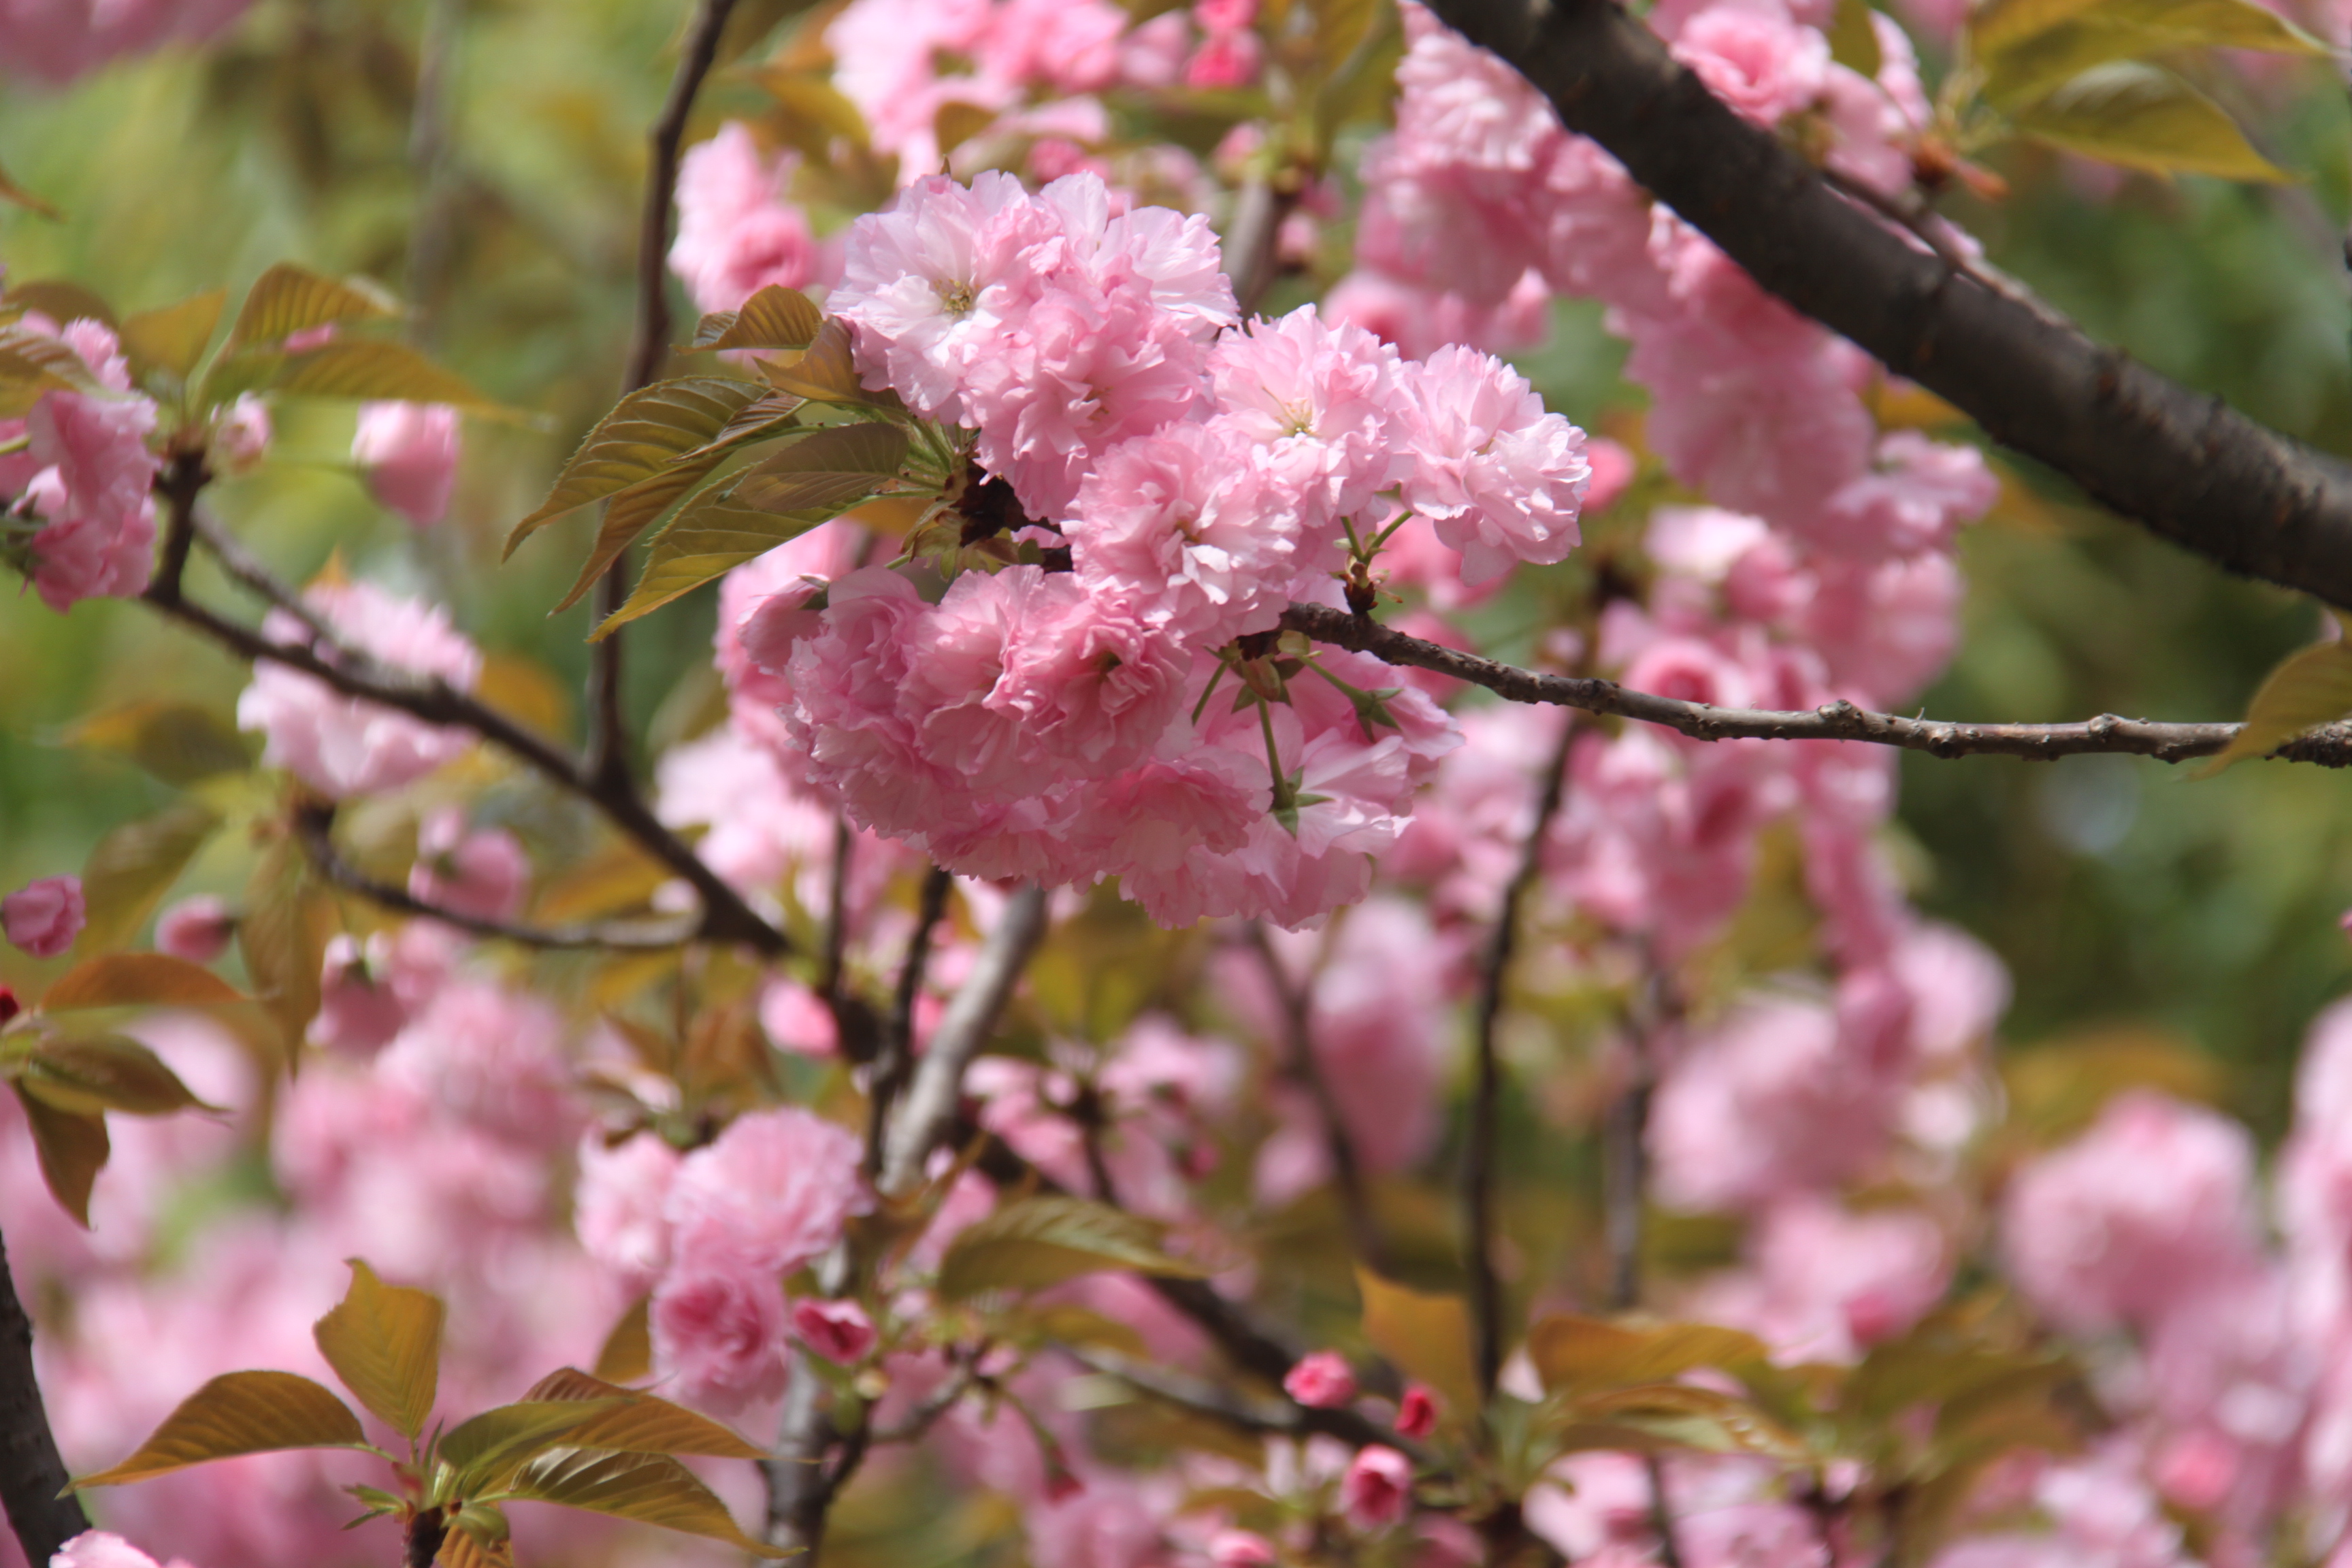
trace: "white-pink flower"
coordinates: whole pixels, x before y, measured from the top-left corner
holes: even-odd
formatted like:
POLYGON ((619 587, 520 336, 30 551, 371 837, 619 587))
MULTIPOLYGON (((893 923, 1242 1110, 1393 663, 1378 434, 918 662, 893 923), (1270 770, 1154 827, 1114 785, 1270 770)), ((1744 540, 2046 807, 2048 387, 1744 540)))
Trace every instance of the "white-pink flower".
POLYGON ((10 943, 33 957, 46 959, 60 955, 69 949, 86 921, 86 904, 80 879, 70 875, 39 879, 0 899, 0 925, 10 943))
POLYGON ((1463 576, 1474 584, 1498 576, 1518 560, 1547 564, 1561 560, 1580 541, 1578 517, 1591 473, 1582 432, 1558 415, 1549 414, 1526 380, 1493 356, 1450 345, 1404 374, 1413 409, 1410 445, 1414 462, 1402 485, 1405 504, 1434 521, 1439 538, 1463 554, 1463 576))
POLYGON ((446 515, 454 489, 459 448, 458 411, 446 405, 376 401, 362 405, 352 449, 352 459, 362 471, 369 490, 378 502, 421 529, 434 525, 446 515))
POLYGON ((723 1415, 773 1401, 782 1392, 787 1375, 786 1308, 776 1273, 736 1254, 714 1253, 678 1260, 653 1291, 648 1313, 655 1369, 684 1399, 723 1415))
POLYGON ((695 1268, 709 1258, 730 1258, 772 1279, 803 1266, 838 1240, 847 1218, 868 1211, 873 1202, 860 1174, 860 1140, 847 1130, 799 1108, 784 1107, 740 1116, 717 1140, 684 1157, 663 1208, 675 1237, 674 1270, 695 1268))

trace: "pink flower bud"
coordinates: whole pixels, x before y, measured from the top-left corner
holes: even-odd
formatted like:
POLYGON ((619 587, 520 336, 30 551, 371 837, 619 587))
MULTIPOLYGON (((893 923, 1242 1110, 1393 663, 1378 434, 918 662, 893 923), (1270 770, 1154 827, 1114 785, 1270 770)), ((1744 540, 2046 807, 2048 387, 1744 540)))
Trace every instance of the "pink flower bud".
POLYGON ((847 1364, 863 1360, 877 1342, 877 1330, 862 1308, 852 1300, 824 1300, 803 1299, 793 1301, 791 1316, 793 1331, 807 1349, 834 1362, 847 1364))
POLYGON ((273 437, 273 425, 267 406, 255 394, 242 394, 215 425, 213 441, 214 466, 222 472, 233 475, 246 473, 262 462, 273 437))
POLYGON ((1263 1568, 1276 1562, 1276 1556, 1272 1544, 1260 1535, 1242 1530, 1226 1529, 1216 1531, 1208 1544, 1209 1556, 1215 1568, 1263 1568))
POLYGON ((363 468, 369 490, 382 505, 402 515, 418 528, 431 527, 446 515, 453 489, 459 447, 457 410, 447 405, 381 401, 362 405, 352 451, 352 460, 363 468))
POLYGON ((235 930, 235 921, 220 899, 207 895, 200 895, 178 901, 163 912, 157 922, 155 942, 157 950, 168 955, 198 964, 208 964, 225 953, 235 930))
POLYGON ((320 1046, 350 1055, 370 1056, 388 1042, 406 1025, 410 1008, 383 972, 386 952, 369 953, 348 933, 331 938, 324 954, 320 1006, 309 1029, 310 1037, 320 1046))
POLYGON ((1363 1530, 1379 1530, 1393 1524, 1403 1517, 1410 1504, 1412 1472, 1410 1460, 1400 1451, 1382 1446, 1366 1447, 1355 1456, 1342 1479, 1340 1493, 1341 1508, 1351 1523, 1363 1530))
POLYGON ((86 907, 80 879, 70 875, 38 879, 0 900, 0 923, 9 942, 34 957, 47 959, 64 953, 71 945, 86 921, 86 907))
POLYGON ((296 354, 313 352, 335 341, 339 331, 338 324, 331 322, 289 334, 282 342, 286 353, 296 354))
POLYGON ((481 919, 506 921, 520 910, 529 880, 530 864, 521 846, 511 834, 498 828, 467 833, 463 811, 448 806, 429 814, 420 827, 416 860, 411 869, 408 889, 412 895, 437 908, 481 919))
POLYGON ((1439 1418, 1439 1406, 1435 1393, 1424 1385, 1414 1384, 1408 1385, 1401 1400, 1393 1428, 1400 1436, 1414 1439, 1425 1438, 1434 1431, 1439 1418))
POLYGON ((1284 1380, 1284 1390, 1298 1404, 1313 1408, 1333 1408, 1345 1405, 1355 1397, 1357 1384, 1346 1360, 1337 1352, 1326 1351, 1306 1356, 1294 1365, 1284 1380))
POLYGON ((51 1568, 157 1568, 156 1561, 120 1536, 98 1531, 87 1531, 72 1538, 49 1560, 51 1568))

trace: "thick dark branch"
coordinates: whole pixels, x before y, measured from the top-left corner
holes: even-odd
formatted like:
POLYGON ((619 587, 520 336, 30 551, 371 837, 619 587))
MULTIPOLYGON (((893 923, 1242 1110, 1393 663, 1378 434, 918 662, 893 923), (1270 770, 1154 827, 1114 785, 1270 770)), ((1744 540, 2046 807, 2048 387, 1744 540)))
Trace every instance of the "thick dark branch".
MULTIPOLYGON (((2243 726, 2237 724, 2155 722, 2105 714, 2086 721, 2059 724, 1963 724, 1874 712, 1841 700, 1807 712, 1718 708, 1635 690, 1607 680, 1534 672, 1419 639, 1337 608, 1293 603, 1284 614, 1283 626, 1318 640, 1375 656, 1393 665, 1424 668, 1490 689, 1513 701, 1551 704, 1657 724, 1707 742, 1744 738, 1861 742, 1917 751, 1946 759, 1984 753, 2037 759, 2095 753, 2138 754, 2177 763, 2221 752, 2243 726)), ((2272 758, 2336 767, 2352 766, 2352 725, 2338 723, 2317 728, 2270 752, 2272 758)))
POLYGON ((892 1011, 876 1054, 869 1092, 866 1174, 869 1181, 879 1174, 889 1109, 906 1082, 913 1061, 914 1017, 928 964, 935 929, 944 916, 953 878, 944 868, 934 865, 928 871, 920 891, 916 927, 910 936, 895 990, 892 1011))
MULTIPOLYGON (((734 0, 702 0, 680 46, 680 56, 667 100, 649 133, 649 158, 636 259, 636 323, 622 394, 635 392, 656 380, 667 359, 671 325, 667 293, 666 265, 680 148, 694 103, 712 67, 734 0)), ((634 793, 623 699, 624 635, 617 629, 593 645, 589 703, 591 732, 587 773, 602 788, 634 793)), ((621 608, 628 597, 629 551, 619 552, 598 584, 593 613, 599 625, 621 608)))
POLYGON ((1482 1394, 1492 1399, 1503 1363, 1505 1339, 1494 1198, 1498 1116, 1502 1078, 1496 1037, 1522 905, 1541 875, 1545 843, 1562 800, 1576 723, 1571 718, 1563 723, 1559 742, 1549 758, 1519 860, 1505 889, 1483 959, 1474 1026, 1475 1077, 1465 1137, 1461 1176, 1465 1226, 1463 1247, 1476 1370, 1482 1394))
POLYGON ((1566 125, 1614 153, 1637 182, 1707 236, 1768 289, 1970 415, 1998 441, 2051 466, 2115 511, 2230 568, 2352 607, 2352 468, 2286 438, 2095 342, 2063 318, 1958 269, 1841 195, 1773 132, 1743 121, 1676 62, 1647 26, 1608 0, 1431 0, 1440 16, 1518 68, 1555 105, 1566 125))
POLYGON ((32 1358, 33 1326, 15 1288, 4 1247, 0 1243, 0 1501, 28 1563, 46 1565, 68 1541, 90 1528, 77 1497, 58 1495, 69 1479, 48 1423, 32 1358))
POLYGON ((1265 971, 1281 1013, 1290 1076, 1308 1091, 1322 1126, 1327 1153, 1352 1247, 1361 1261, 1376 1268, 1382 1265, 1385 1247, 1374 1213, 1361 1165, 1335 1095, 1313 1049, 1312 1000, 1307 986, 1293 982, 1260 921, 1251 921, 1246 927, 1249 941, 1265 971))
POLYGON ((188 552, 196 537, 195 498, 203 484, 201 463, 183 475, 186 459, 177 459, 157 481, 169 512, 162 566, 142 598, 152 607, 204 634, 242 658, 271 661, 315 678, 343 695, 375 702, 433 723, 464 728, 503 749, 557 785, 594 805, 617 829, 697 890, 704 910, 697 937, 709 942, 741 943, 771 957, 790 950, 783 935, 763 920, 688 846, 657 819, 633 790, 616 791, 602 786, 574 760, 536 733, 437 678, 419 678, 352 652, 337 649, 341 662, 331 661, 309 643, 279 643, 186 598, 182 581, 188 552))
POLYGON ((540 949, 588 949, 635 952, 672 950, 694 939, 692 921, 666 921, 543 928, 524 926, 447 909, 371 877, 343 858, 331 839, 335 808, 331 803, 310 803, 299 807, 294 814, 295 831, 313 866, 328 882, 397 913, 436 921, 481 938, 505 941, 540 949))

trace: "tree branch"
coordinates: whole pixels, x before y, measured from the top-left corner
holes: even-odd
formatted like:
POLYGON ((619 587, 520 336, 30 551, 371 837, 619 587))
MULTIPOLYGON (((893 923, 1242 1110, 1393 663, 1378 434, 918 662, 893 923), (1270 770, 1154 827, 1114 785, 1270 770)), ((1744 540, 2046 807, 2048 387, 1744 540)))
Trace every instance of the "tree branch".
POLYGON ((1505 998, 1508 970, 1516 948, 1519 913, 1528 893, 1540 879, 1544 847, 1563 797, 1570 749, 1577 734, 1576 722, 1570 718, 1549 761, 1519 861, 1505 889, 1481 965, 1475 1026, 1475 1078, 1466 1131, 1461 1177, 1465 1231, 1463 1247, 1476 1371, 1482 1395, 1491 1400, 1499 1377, 1505 1340, 1494 1209, 1495 1159, 1502 1076, 1496 1034, 1505 998))
MULTIPOLYGON (((734 0, 702 0, 680 46, 680 56, 667 100, 649 132, 649 159, 636 260, 636 330, 622 390, 624 395, 651 384, 658 376, 668 353, 670 324, 665 272, 680 147, 696 98, 711 69, 734 0)), ((593 645, 589 703, 591 735, 585 774, 602 788, 635 794, 623 700, 624 637, 617 629, 593 645)), ((594 616, 600 625, 621 608, 628 597, 629 551, 618 552, 595 589, 594 616)))
POLYGON ((176 458, 156 479, 168 516, 162 565, 141 598, 152 608, 198 631, 243 658, 274 662, 318 679, 344 696, 372 701, 436 724, 463 727, 501 748, 555 784, 593 805, 612 825, 695 889, 704 908, 697 938, 716 942, 742 943, 771 958, 790 951, 786 937, 762 919, 684 842, 657 819, 633 789, 614 790, 597 782, 580 764, 541 736, 438 678, 423 678, 386 666, 356 650, 335 649, 342 662, 332 662, 307 643, 279 643, 186 598, 183 579, 189 551, 197 535, 196 499, 206 479, 199 456, 176 458))
POLYGON ((392 884, 377 880, 342 858, 331 838, 336 810, 331 803, 313 802, 297 806, 293 817, 296 834, 312 864, 328 882, 397 913, 436 921, 481 938, 501 940, 540 949, 594 949, 631 952, 662 951, 677 948, 694 939, 692 923, 674 921, 538 928, 468 914, 430 902, 392 884))
POLYGON ((931 948, 933 931, 944 915, 954 879, 943 867, 929 867, 920 890, 917 920, 899 973, 891 1013, 876 1055, 869 1089, 868 1130, 866 1152, 868 1181, 878 1175, 889 1109, 912 1068, 914 1016, 931 948))
POLYGON ((28 1563, 45 1566, 67 1542, 90 1526, 77 1496, 59 1496, 69 1479, 50 1428, 32 1359, 33 1325, 16 1293, 4 1246, 0 1241, 0 1501, 28 1563))
POLYGON ((1520 70, 1551 102, 1566 125, 1612 153, 1642 185, 1706 235, 1761 286, 1974 417, 1993 438, 2056 469, 2116 512, 2229 568, 2352 607, 2352 468, 2282 436, 2092 340, 2065 319, 1958 270, 1840 195, 1771 130, 1746 122, 1672 58, 1647 26, 1609 0, 1431 0, 1439 16, 1520 70))
POLYGON ((1336 1098, 1313 1050, 1312 998, 1306 987, 1294 984, 1260 921, 1246 922, 1247 938, 1267 976, 1282 1015, 1290 1074, 1308 1091, 1322 1126, 1327 1152, 1353 1249, 1369 1267, 1380 1268, 1384 1257, 1384 1242, 1373 1212, 1360 1163, 1336 1098))
POLYGON ((920 1184, 927 1157, 953 1131, 965 1069, 988 1039, 1025 964, 1045 933, 1047 894, 1043 888, 1026 884, 1010 898, 961 988, 950 1003, 913 1076, 898 1113, 887 1131, 879 1187, 886 1197, 906 1194, 920 1184))
MULTIPOLYGON (((2241 731, 2241 724, 2156 722, 2105 714, 2083 722, 2054 724, 1962 724, 1874 712, 1840 700, 1808 712, 1720 708, 1637 691, 1607 680, 1535 672, 1419 639, 1338 608, 1293 603, 1283 615, 1283 626, 1318 640, 1377 657, 1391 664, 1424 668, 1485 688, 1514 701, 1551 704, 1657 724, 1704 742, 1748 738, 1861 742, 1921 752, 1942 758, 1990 753, 2041 760, 2090 752, 2137 754, 2176 763, 2218 753, 2241 731)), ((2268 753, 2274 759, 2352 767, 2352 723, 2318 727, 2268 753)))

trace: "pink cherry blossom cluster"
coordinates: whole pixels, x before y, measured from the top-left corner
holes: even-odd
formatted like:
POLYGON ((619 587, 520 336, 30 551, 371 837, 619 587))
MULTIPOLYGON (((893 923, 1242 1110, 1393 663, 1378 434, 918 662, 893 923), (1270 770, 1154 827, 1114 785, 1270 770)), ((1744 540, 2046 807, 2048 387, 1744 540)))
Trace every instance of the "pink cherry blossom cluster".
POLYGON ((228 26, 248 7, 249 0, 5 0, 0 6, 0 70, 41 83, 61 86, 115 59, 147 52, 170 42, 201 42, 228 26))
POLYGON ((761 287, 803 289, 831 284, 839 268, 836 248, 817 239, 805 213, 789 195, 801 157, 791 150, 763 151, 750 126, 730 120, 714 136, 688 150, 679 163, 677 192, 677 232, 667 261, 703 311, 735 310, 761 287))
POLYGON ((969 433, 984 489, 1003 486, 1034 531, 1066 541, 1071 571, 1024 565, 963 574, 932 605, 898 572, 869 567, 835 578, 813 614, 814 580, 767 598, 739 624, 747 658, 786 700, 782 743, 795 768, 866 826, 925 847, 940 863, 971 874, 1067 882, 1111 876, 1164 922, 1246 912, 1297 925, 1363 896, 1374 852, 1394 839, 1412 791, 1455 738, 1443 712, 1372 660, 1328 652, 1272 695, 1237 679, 1239 700, 1213 700, 1236 639, 1270 633, 1293 597, 1328 597, 1353 546, 1408 517, 1424 519, 1473 578, 1493 578, 1515 561, 1558 562, 1573 544, 1589 471, 1581 436, 1498 362, 1465 349, 1408 362, 1362 331, 1324 324, 1311 309, 1240 328, 1206 224, 1154 207, 1117 214, 1099 178, 1071 175, 1033 196, 1007 175, 983 174, 971 187, 928 178, 850 231, 835 308, 852 326, 867 385, 894 390, 919 416, 969 433))
POLYGON ((98 321, 77 319, 59 327, 36 312, 17 322, 17 330, 54 338, 74 352, 99 391, 58 389, 45 393, 24 419, 0 421, 0 552, 16 562, 44 602, 60 613, 86 597, 134 595, 146 586, 152 572, 156 514, 150 490, 160 464, 149 443, 158 418, 153 402, 131 391, 129 369, 113 332, 98 321))

